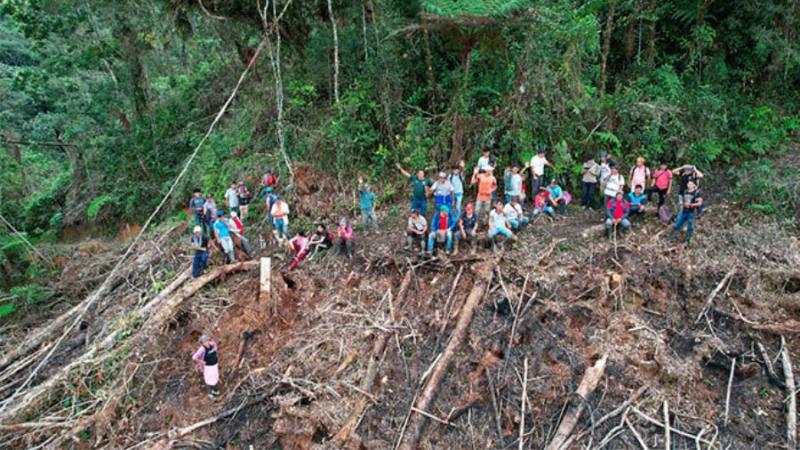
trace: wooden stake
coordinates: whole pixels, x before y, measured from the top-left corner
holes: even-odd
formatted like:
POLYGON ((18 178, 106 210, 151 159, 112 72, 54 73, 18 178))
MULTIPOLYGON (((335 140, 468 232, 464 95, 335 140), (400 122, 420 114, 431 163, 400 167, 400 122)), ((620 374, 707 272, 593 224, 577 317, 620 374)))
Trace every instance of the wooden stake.
MULTIPOLYGON (((574 429, 585 407, 586 402, 581 400, 577 405, 573 405, 565 415, 551 441, 545 448, 545 450, 559 450, 563 448, 565 443, 574 429)), ((592 367, 586 370, 578 388, 575 393, 584 400, 588 399, 589 395, 594 391, 603 375, 607 361, 609 355, 603 355, 592 367)))
POLYGON ((723 422, 724 426, 728 426, 729 416, 729 412, 730 400, 735 368, 736 362, 735 356, 732 360, 727 389, 726 396, 724 414, 724 418, 723 422))
POLYGON ((260 279, 259 302, 262 306, 268 305, 271 297, 271 258, 267 257, 262 257, 260 260, 260 279))
POLYGON ((665 441, 665 450, 671 450, 671 435, 669 419, 669 411, 668 402, 666 399, 663 404, 664 427, 665 441))
POLYGON ((796 394, 796 389, 793 371, 788 348, 786 344, 785 338, 781 336, 782 351, 781 355, 784 374, 786 387, 789 394, 787 401, 787 410, 786 415, 788 448, 796 448, 797 440, 797 417, 796 394))
POLYGON ((521 400, 521 414, 520 421, 519 444, 518 449, 523 450, 524 444, 525 416, 525 406, 527 394, 528 366, 528 360, 527 356, 524 360, 524 365, 523 382, 521 400))

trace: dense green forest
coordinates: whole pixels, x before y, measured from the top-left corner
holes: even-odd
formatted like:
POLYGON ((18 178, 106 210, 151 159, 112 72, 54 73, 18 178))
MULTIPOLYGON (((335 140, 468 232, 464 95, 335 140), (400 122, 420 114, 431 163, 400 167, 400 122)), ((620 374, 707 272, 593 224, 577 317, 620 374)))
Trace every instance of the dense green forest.
POLYGON ((204 146, 170 205, 180 207, 194 186, 219 193, 232 177, 255 176, 267 166, 286 174, 296 164, 312 165, 336 177, 341 190, 350 189, 356 172, 380 180, 395 180, 394 163, 430 170, 463 158, 476 159, 479 147, 496 147, 502 164, 528 157, 538 146, 546 146, 562 176, 574 171, 585 156, 604 147, 627 164, 637 155, 670 162, 692 162, 707 170, 717 168, 737 186, 739 198, 758 211, 781 214, 796 206, 796 168, 787 154, 800 123, 800 1, 742 2, 731 0, 518 0, 328 1, 146 0, 136 2, 40 0, 3 0, 0 12, 0 171, 0 213, 35 239, 55 239, 64 228, 95 226, 116 229, 121 223, 141 223, 159 201, 229 95, 251 57, 260 52, 229 111, 204 146))

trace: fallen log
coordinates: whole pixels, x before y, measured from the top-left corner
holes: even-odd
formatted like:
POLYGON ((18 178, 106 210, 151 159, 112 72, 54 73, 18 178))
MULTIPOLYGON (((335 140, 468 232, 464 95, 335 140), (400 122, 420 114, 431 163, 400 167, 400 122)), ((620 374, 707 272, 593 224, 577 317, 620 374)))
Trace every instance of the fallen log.
POLYGON ((569 438, 585 408, 585 402, 589 396, 596 388, 600 380, 603 376, 608 356, 604 354, 592 367, 586 370, 577 390, 576 394, 583 400, 571 407, 564 416, 556 432, 550 442, 545 448, 545 450, 558 450, 562 449, 569 438))
POLYGON ((800 333, 800 321, 794 319, 790 319, 783 322, 771 324, 755 324, 751 325, 753 329, 770 333, 777 335, 795 334, 800 333))
POLYGON ((708 296, 706 301, 703 307, 700 311, 696 319, 695 324, 700 322, 702 318, 707 312, 711 306, 715 298, 722 289, 731 278, 734 274, 736 270, 735 264, 727 273, 714 289, 708 296))
MULTIPOLYGON (((366 373, 361 382, 360 391, 370 395, 374 385, 378 370, 378 366, 385 348, 387 341, 391 334, 390 332, 384 332, 373 341, 373 345, 370 358, 368 362, 366 373)), ((340 429, 333 438, 332 442, 335 447, 341 447, 348 441, 360 422, 361 417, 369 403, 369 399, 367 395, 362 394, 357 400, 351 413, 340 429)), ((405 275, 399 288, 397 300, 401 303, 407 292, 412 278, 412 270, 408 270, 405 275)))
POLYGON ((756 347, 758 350, 762 359, 764 360, 764 366, 767 373, 768 377, 773 384, 782 389, 786 387, 784 383, 778 376, 773 366, 772 361, 763 344, 759 341, 755 341, 756 347))
MULTIPOLYGON (((122 347, 118 344, 124 341, 118 338, 120 330, 115 329, 102 340, 94 344, 82 355, 58 370, 51 376, 41 383, 24 391, 0 413, 0 422, 8 424, 20 421, 33 412, 40 404, 44 396, 53 392, 66 380, 72 370, 88 364, 98 364, 115 355, 116 351, 122 347)), ((192 296, 206 285, 222 275, 234 272, 253 269, 258 266, 258 262, 251 261, 218 267, 184 286, 169 298, 159 302, 152 301, 135 313, 141 317, 149 316, 146 322, 133 335, 134 344, 130 348, 143 350, 148 337, 163 326, 171 317, 178 305, 192 296)), ((128 323, 125 319, 119 323, 128 323)))
MULTIPOLYGON (((485 263, 475 267, 477 277, 472 289, 462 309, 450 339, 419 397, 414 407, 417 411, 428 411, 438 387, 447 371, 450 362, 464 339, 466 331, 471 322, 474 310, 482 299, 492 273, 492 263, 485 263)), ((402 450, 412 450, 416 448, 421 434, 422 427, 425 422, 425 415, 417 414, 412 417, 408 427, 408 432, 398 448, 402 450)))

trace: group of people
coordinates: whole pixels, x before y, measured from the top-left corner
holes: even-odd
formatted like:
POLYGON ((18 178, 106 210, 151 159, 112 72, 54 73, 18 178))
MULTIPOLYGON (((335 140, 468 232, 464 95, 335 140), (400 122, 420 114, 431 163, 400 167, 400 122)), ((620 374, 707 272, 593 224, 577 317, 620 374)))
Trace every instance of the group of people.
MULTIPOLYGON (((556 170, 547 159, 545 149, 540 149, 526 165, 514 164, 503 172, 504 190, 500 197, 496 175, 497 163, 490 150, 484 150, 468 180, 464 176, 466 163, 462 160, 448 171, 439 171, 435 181, 428 178, 423 170, 412 174, 398 164, 397 169, 411 184, 411 210, 405 230, 406 249, 411 250, 418 245, 420 253, 431 254, 442 247, 447 254, 457 254, 461 241, 467 241, 475 254, 484 229, 486 238, 494 251, 517 239, 516 233, 541 218, 566 214, 571 197, 554 176, 547 182, 545 178, 546 169, 556 170), (475 188, 475 201, 463 204, 468 187, 475 188), (528 215, 525 210, 529 192, 533 194, 528 215), (433 214, 428 219, 428 201, 433 199, 433 214)), ((694 221, 704 206, 699 184, 704 175, 693 164, 671 169, 664 162, 652 171, 641 156, 628 173, 629 185, 621 172, 619 164, 611 160, 607 152, 601 152, 597 162, 592 156, 582 165, 580 207, 594 210, 599 192, 606 228, 611 239, 617 231, 625 231, 643 217, 648 204, 658 197, 656 210, 663 221, 672 221, 672 215, 666 203, 673 190, 673 179, 677 177, 679 208, 669 240, 675 239, 684 226, 688 229, 684 241, 688 243, 694 232, 694 221)), ((205 195, 197 188, 189 202, 195 225, 190 245, 194 249, 193 276, 198 277, 207 270, 209 252, 212 247, 220 248, 229 263, 236 260, 236 243, 249 256, 250 246, 245 236, 243 222, 248 216, 248 207, 253 199, 244 181, 231 183, 223 197, 230 214, 218 207, 212 195, 205 195)), ((269 221, 275 241, 286 248, 292 258, 287 270, 292 270, 303 260, 330 249, 353 258, 354 230, 347 217, 342 217, 333 233, 321 222, 309 236, 302 230, 289 237, 289 206, 277 192, 278 176, 267 170, 262 178, 257 201, 265 201, 265 220, 269 221)), ((199 348, 192 357, 202 373, 211 398, 217 397, 219 378, 217 344, 207 336, 201 336, 199 348)), ((379 229, 376 211, 376 193, 359 177, 358 186, 362 223, 365 228, 379 229)))
MULTIPOLYGON (((493 250, 517 239, 515 233, 539 218, 566 214, 567 206, 572 200, 571 195, 562 188, 555 176, 546 181, 545 171, 554 167, 547 159, 545 150, 541 149, 523 166, 516 164, 506 168, 503 175, 503 201, 499 200, 496 159, 487 148, 478 160, 469 179, 469 186, 475 186, 475 202, 462 207, 465 195, 464 161, 460 161, 449 172, 441 171, 434 182, 422 170, 413 175, 397 164, 398 171, 408 179, 412 187, 411 210, 405 231, 407 250, 418 246, 421 253, 431 254, 440 246, 448 254, 458 254, 460 241, 468 240, 474 253, 479 239, 479 229, 485 229, 485 235, 493 250), (525 211, 528 184, 525 179, 530 177, 530 191, 533 195, 528 215, 525 211), (429 219, 427 213, 428 200, 432 197, 435 209, 429 219)), ((617 162, 610 160, 607 152, 600 152, 598 163, 592 156, 581 167, 582 185, 580 207, 594 210, 598 191, 601 199, 605 225, 611 238, 631 227, 631 223, 640 220, 654 197, 658 197, 656 212, 666 223, 674 219, 666 203, 672 191, 673 177, 679 180, 678 210, 674 227, 668 239, 674 239, 683 227, 688 227, 684 242, 689 242, 694 232, 694 219, 702 211, 703 201, 698 182, 705 176, 694 165, 685 165, 671 170, 664 162, 652 172, 643 157, 637 158, 636 165, 630 169, 628 186, 617 162)))
MULTIPOLYGON (((224 204, 229 213, 218 206, 212 194, 203 195, 201 189, 195 189, 189 203, 189 208, 194 217, 194 226, 190 244, 194 254, 192 274, 195 279, 207 271, 209 256, 214 248, 220 249, 225 256, 226 263, 232 263, 236 261, 237 248, 249 257, 251 253, 251 246, 245 235, 244 222, 247 217, 253 197, 248 189, 245 181, 232 182, 224 194, 224 204)), ((264 221, 269 223, 275 242, 280 246, 286 248, 292 259, 286 270, 292 270, 306 257, 310 258, 328 249, 335 248, 337 254, 345 254, 352 260, 354 252, 354 230, 347 217, 341 217, 335 232, 329 232, 325 224, 317 225, 316 230, 310 235, 300 230, 290 237, 289 230, 289 221, 290 209, 287 203, 277 192, 279 177, 268 168, 261 179, 261 188, 255 201, 264 201, 265 209, 264 221)), ((361 195, 362 218, 366 224, 377 228, 377 220, 375 214, 375 195, 367 184, 359 180, 361 195)))

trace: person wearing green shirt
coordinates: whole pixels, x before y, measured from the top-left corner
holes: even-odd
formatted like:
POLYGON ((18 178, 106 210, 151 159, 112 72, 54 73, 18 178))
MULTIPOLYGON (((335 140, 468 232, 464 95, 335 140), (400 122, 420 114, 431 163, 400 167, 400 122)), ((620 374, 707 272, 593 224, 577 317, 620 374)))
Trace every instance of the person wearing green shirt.
POLYGON ((430 193, 430 189, 432 185, 432 181, 425 176, 425 172, 421 170, 417 172, 416 176, 412 175, 399 164, 395 165, 402 175, 408 178, 412 186, 412 195, 411 210, 417 210, 424 218, 427 213, 427 197, 430 193))
POLYGON ((360 207, 362 214, 363 221, 365 226, 371 226, 375 229, 378 229, 378 225, 375 213, 375 206, 376 196, 371 190, 371 188, 369 184, 363 182, 363 178, 359 178, 360 207))

